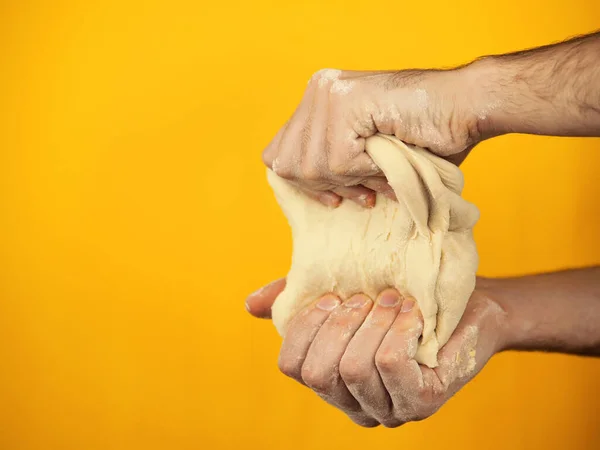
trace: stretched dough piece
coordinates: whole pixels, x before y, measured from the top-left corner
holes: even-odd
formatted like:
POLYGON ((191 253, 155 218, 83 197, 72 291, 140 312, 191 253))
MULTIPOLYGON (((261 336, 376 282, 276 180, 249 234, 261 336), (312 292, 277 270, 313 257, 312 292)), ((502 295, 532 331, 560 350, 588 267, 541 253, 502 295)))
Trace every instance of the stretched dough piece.
POLYGON ((272 308, 274 325, 283 336, 290 318, 313 300, 327 293, 333 293, 345 299, 356 293, 365 293, 373 299, 385 288, 394 287, 402 294, 415 297, 424 317, 424 329, 416 357, 417 361, 430 367, 437 366, 437 351, 446 343, 461 317, 474 287, 478 258, 471 230, 479 216, 477 208, 460 197, 464 180, 458 167, 420 148, 406 145, 394 137, 377 135, 366 139, 366 151, 382 170, 398 199, 398 203, 378 194, 375 208, 366 209, 346 200, 337 209, 331 209, 307 197, 282 178, 268 170, 268 180, 291 227, 293 238, 293 256, 285 290, 277 298, 272 308))

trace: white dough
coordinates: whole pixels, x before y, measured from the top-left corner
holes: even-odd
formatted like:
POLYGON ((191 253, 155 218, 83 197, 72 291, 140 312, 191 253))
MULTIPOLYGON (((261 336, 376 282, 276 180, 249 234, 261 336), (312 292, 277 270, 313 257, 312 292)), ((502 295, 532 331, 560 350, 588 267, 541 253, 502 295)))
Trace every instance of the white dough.
POLYGON ((367 209, 346 200, 335 210, 307 197, 282 178, 268 170, 268 180, 291 227, 293 238, 293 257, 285 288, 273 305, 273 322, 283 336, 289 319, 309 303, 326 293, 334 293, 344 300, 357 293, 365 293, 373 299, 385 288, 394 287, 402 294, 416 299, 424 318, 424 330, 416 356, 417 361, 430 367, 437 366, 437 351, 446 343, 461 317, 474 287, 478 258, 471 230, 479 216, 477 208, 460 197, 464 180, 459 168, 423 149, 406 145, 394 137, 377 135, 366 139, 366 151, 382 170, 398 199, 398 203, 378 194, 375 208, 367 209))

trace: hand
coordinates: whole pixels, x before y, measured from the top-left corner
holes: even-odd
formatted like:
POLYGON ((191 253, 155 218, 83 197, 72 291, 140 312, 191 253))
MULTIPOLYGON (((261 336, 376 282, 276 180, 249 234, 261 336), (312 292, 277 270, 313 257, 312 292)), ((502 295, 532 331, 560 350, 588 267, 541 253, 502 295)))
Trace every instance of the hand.
MULTIPOLYGON (((486 294, 484 288, 477 288, 471 298, 461 321, 450 339, 438 354, 439 366, 434 369, 419 365, 414 359, 423 324, 421 315, 413 299, 400 297, 394 289, 381 292, 375 303, 363 295, 356 295, 344 302, 332 295, 325 296, 296 315, 291 321, 280 352, 279 366, 283 373, 314 390, 319 396, 345 413, 355 422, 363 426, 372 427, 381 424, 388 427, 396 427, 410 421, 421 420, 433 414, 455 393, 479 372, 492 355, 501 350, 504 344, 504 310, 486 294)), ((284 280, 278 280, 250 297, 247 302, 248 309, 254 316, 269 317, 270 306, 285 284, 284 280)))
POLYGON ((376 192, 393 195, 382 173, 365 151, 365 139, 378 132, 395 136, 407 143, 423 147, 458 164, 479 140, 477 121, 481 115, 467 99, 472 89, 463 69, 443 71, 410 70, 389 72, 359 72, 327 69, 318 72, 311 78, 299 106, 290 119, 281 129, 263 153, 263 161, 278 175, 291 181, 310 196, 330 206, 337 206, 343 197, 349 198, 364 206, 374 206, 376 192))

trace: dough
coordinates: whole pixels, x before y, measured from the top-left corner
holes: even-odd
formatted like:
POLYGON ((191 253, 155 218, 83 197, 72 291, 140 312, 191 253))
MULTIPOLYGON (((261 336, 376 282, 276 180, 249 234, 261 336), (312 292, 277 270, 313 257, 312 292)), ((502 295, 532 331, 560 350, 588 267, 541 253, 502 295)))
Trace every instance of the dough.
POLYGON ((447 341, 459 322, 474 287, 478 257, 471 230, 479 216, 477 208, 460 197, 464 179, 458 167, 420 148, 406 145, 394 137, 377 135, 366 139, 366 151, 382 170, 398 199, 398 203, 378 194, 374 209, 366 209, 346 200, 336 209, 329 208, 307 197, 269 169, 268 180, 291 227, 293 238, 293 256, 285 290, 277 298, 272 310, 274 324, 283 336, 289 319, 309 303, 326 293, 334 293, 344 300, 356 293, 365 293, 373 299, 385 288, 394 287, 402 294, 415 297, 424 317, 424 329, 416 357, 417 361, 430 367, 437 366, 437 352, 447 341))

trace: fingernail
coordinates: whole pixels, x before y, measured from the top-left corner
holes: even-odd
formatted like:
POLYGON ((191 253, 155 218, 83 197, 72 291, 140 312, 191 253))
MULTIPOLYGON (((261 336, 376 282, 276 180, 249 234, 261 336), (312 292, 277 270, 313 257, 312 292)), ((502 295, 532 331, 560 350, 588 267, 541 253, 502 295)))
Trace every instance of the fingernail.
POLYGON ((263 292, 269 285, 268 285, 260 288, 253 292, 254 293, 249 294, 249 297, 253 297, 260 296, 263 292))
POLYGON ((360 308, 366 305, 369 300, 366 296, 362 295, 355 295, 345 302, 344 301, 344 306, 348 307, 349 308, 360 308))
POLYGON ((327 311, 331 311, 337 307, 338 305, 339 307, 340 302, 336 297, 332 296, 326 296, 322 298, 317 302, 316 307, 322 310, 327 311))
POLYGON ((415 302, 413 299, 409 298, 406 299, 405 299, 401 307, 400 312, 402 312, 402 313, 411 311, 415 303, 415 302))
POLYGON ((392 291, 387 291, 382 294, 382 295, 379 300, 379 304, 383 307, 392 307, 396 306, 399 302, 399 296, 396 292, 392 291))
POLYGON ((248 311, 246 312, 250 312, 250 307, 248 303, 249 302, 245 302, 245 309, 248 311))
POLYGON ((359 203, 363 206, 367 208, 373 208, 375 203, 375 201, 374 196, 366 194, 361 194, 357 199, 359 203))

